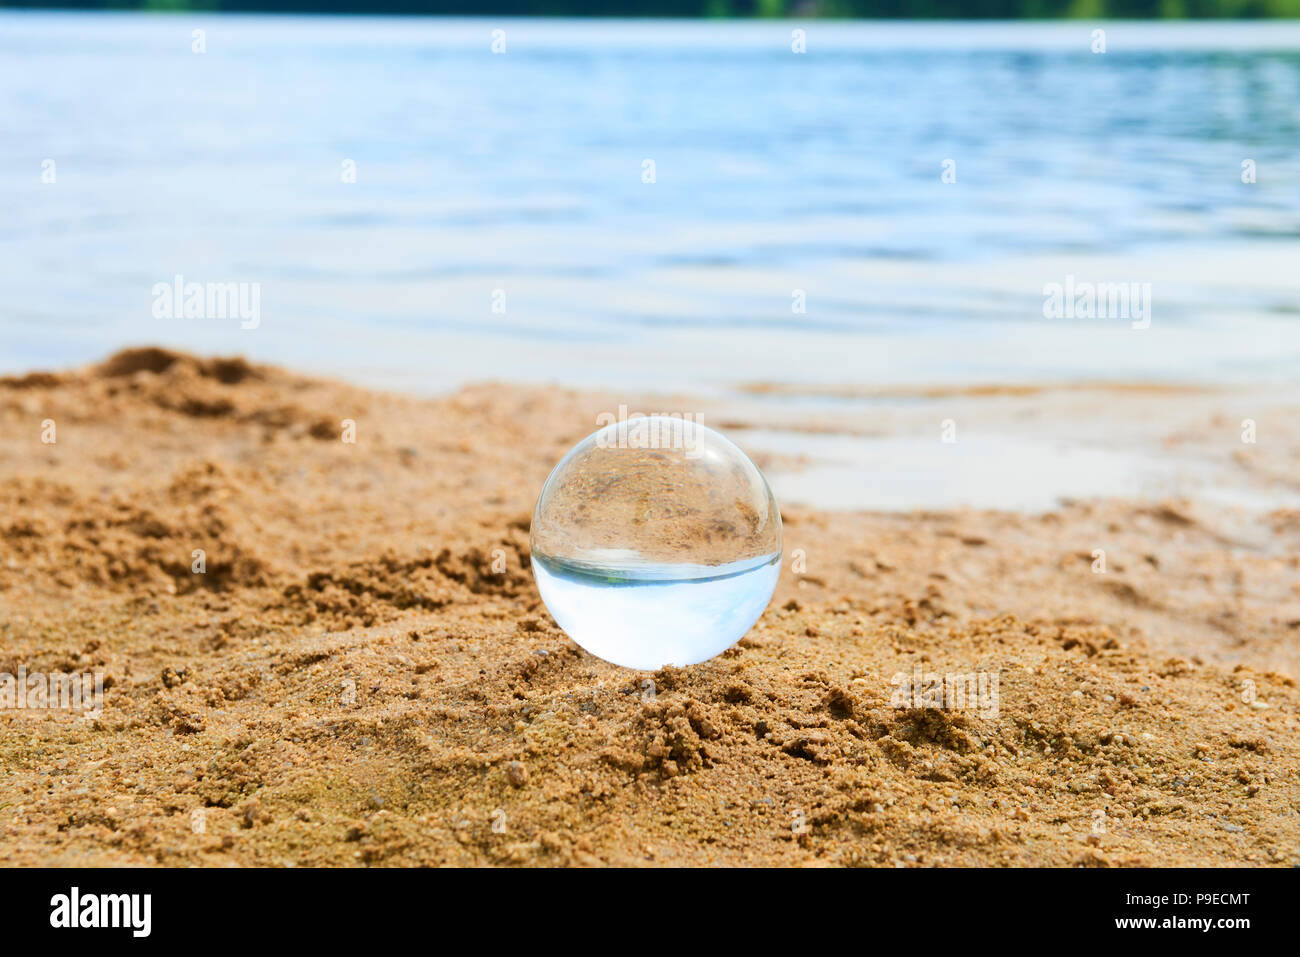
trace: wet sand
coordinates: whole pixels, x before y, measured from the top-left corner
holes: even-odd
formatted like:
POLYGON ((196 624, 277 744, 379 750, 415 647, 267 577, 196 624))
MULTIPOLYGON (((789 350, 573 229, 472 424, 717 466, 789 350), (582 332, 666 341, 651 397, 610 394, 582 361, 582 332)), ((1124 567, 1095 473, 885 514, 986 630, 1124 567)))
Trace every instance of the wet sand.
MULTIPOLYGON (((528 572, 528 530, 535 493, 558 458, 617 406, 672 408, 676 400, 482 384, 433 400, 382 393, 245 363, 139 349, 88 369, 0 379, 0 673, 104 673, 102 714, 0 708, 2 861, 22 865, 1081 865, 1292 865, 1300 863, 1297 719, 1300 628, 1300 510, 1237 507, 1205 499, 1110 497, 1030 510, 841 511, 784 503, 786 563, 772 605, 741 644, 706 664, 650 674, 617 669, 579 650, 549 619, 528 572), (899 701, 900 676, 996 676, 996 699, 937 708, 918 695, 899 701)), ((1241 414, 1234 396, 1200 394, 1141 420, 1170 454, 1199 442, 1204 456, 1285 492, 1300 473, 1300 410, 1279 405, 1262 414, 1270 440, 1245 448, 1211 440, 1241 414)), ((750 451, 775 482, 816 465, 746 441, 773 420, 759 413, 713 424, 750 451)), ((1119 387, 1097 400, 1097 421, 1135 422, 1134 396, 1119 387)), ((1007 403, 1008 422, 1043 410, 1042 395, 960 396, 1007 403)), ((786 415, 792 431, 844 430, 819 414, 786 415)))

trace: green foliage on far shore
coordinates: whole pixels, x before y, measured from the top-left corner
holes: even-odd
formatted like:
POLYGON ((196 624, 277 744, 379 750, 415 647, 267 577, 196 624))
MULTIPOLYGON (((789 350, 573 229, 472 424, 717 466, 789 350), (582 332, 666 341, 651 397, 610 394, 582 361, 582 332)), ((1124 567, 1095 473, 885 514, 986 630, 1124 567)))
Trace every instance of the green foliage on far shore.
POLYGON ((1085 19, 1300 18, 1300 0, 101 0, 21 0, 15 3, 0 0, 0 7, 174 11, 205 11, 350 14, 427 14, 460 15, 769 18, 1052 19, 1064 18, 1085 19))

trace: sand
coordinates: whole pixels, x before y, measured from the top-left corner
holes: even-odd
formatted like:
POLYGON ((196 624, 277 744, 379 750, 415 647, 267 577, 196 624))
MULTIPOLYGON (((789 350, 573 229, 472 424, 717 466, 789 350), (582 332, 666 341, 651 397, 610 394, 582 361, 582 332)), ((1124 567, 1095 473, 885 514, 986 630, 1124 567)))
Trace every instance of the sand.
MULTIPOLYGON (((655 400, 485 383, 436 400, 383 394, 247 363, 144 349, 121 353, 90 369, 0 379, 0 673, 103 673, 102 712, 0 708, 0 861, 9 865, 774 865, 957 866, 1294 865, 1300 863, 1297 649, 1300 638, 1300 513, 1117 499, 1074 503, 1040 514, 959 510, 904 513, 834 512, 784 505, 786 564, 772 604, 749 635, 722 656, 692 668, 635 673, 598 661, 567 640, 540 603, 527 564, 533 499, 553 464, 608 410, 655 400), (981 706, 898 696, 900 675, 983 676, 981 706)), ((1278 460, 1295 475, 1300 441, 1278 460)), ((744 448, 747 422, 732 422, 727 433, 744 448)))

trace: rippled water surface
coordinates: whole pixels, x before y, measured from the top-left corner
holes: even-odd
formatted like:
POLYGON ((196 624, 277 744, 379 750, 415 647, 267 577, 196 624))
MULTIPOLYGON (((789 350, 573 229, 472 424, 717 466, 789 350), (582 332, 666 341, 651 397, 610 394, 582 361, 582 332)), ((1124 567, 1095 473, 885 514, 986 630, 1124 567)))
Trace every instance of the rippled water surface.
POLYGON ((1107 53, 1091 53, 1090 25, 806 23, 808 53, 792 54, 789 23, 500 21, 138 16, 0 12, 0 363, 8 370, 88 360, 126 343, 163 342, 210 352, 232 352, 429 392, 481 377, 709 388, 753 380, 862 383, 989 379, 1293 377, 1300 335, 1300 27, 1285 24, 1107 25, 1107 53), (1152 328, 1135 332, 1127 321, 1044 319, 1043 286, 1066 278, 1151 284, 1152 328), (186 281, 258 283, 260 323, 155 317, 153 287, 180 274, 186 281), (491 53, 492 29, 505 29, 506 53, 491 53), (192 53, 192 29, 205 29, 206 53, 192 53), (1241 182, 1244 160, 1256 163, 1258 182, 1241 182), (55 183, 41 183, 43 160, 54 160, 55 183), (955 161, 956 183, 941 182, 945 160, 955 161), (344 162, 356 163, 356 183, 342 182, 344 162))

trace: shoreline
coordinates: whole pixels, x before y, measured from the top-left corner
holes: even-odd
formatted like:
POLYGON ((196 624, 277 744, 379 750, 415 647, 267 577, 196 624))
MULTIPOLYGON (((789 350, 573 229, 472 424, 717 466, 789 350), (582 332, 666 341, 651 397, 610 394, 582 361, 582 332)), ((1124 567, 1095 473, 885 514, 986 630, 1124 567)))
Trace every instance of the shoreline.
MULTIPOLYGON (((588 433, 624 411, 630 415, 660 412, 689 416, 741 437, 783 502, 835 511, 987 510, 1042 514, 1068 504, 1122 499, 1151 504, 1171 501, 1262 516, 1277 509, 1300 509, 1300 388, 1295 385, 1079 379, 1054 384, 1029 382, 861 386, 749 381, 702 393, 681 389, 613 391, 608 388, 494 380, 467 383, 432 392, 389 387, 379 393, 413 402, 443 402, 461 393, 497 389, 582 395, 586 400, 588 433)), ((96 366, 90 364, 71 371, 22 373, 0 377, 10 387, 58 383, 96 366)), ((151 346, 124 350, 132 355, 188 353, 151 346)), ((306 381, 326 383, 335 379, 313 374, 306 381)), ((363 380, 350 387, 373 390, 363 380)))

